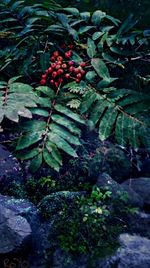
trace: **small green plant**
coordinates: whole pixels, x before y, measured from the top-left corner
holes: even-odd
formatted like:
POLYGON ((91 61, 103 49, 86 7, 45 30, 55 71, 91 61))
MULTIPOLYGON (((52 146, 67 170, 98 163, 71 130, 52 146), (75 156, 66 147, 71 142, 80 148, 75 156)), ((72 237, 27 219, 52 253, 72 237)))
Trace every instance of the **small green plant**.
MULTIPOLYGON (((102 189, 94 187, 92 191, 86 196, 81 196, 76 199, 73 207, 64 206, 63 210, 59 213, 59 217, 56 219, 55 226, 58 241, 62 249, 73 254, 90 254, 90 256, 104 256, 112 253, 114 249, 118 246, 117 238, 120 232, 122 232, 127 226, 125 221, 125 217, 129 211, 122 210, 118 218, 117 208, 114 207, 113 199, 111 191, 108 189, 102 189)), ((121 204, 122 201, 118 198, 118 204, 121 204)))

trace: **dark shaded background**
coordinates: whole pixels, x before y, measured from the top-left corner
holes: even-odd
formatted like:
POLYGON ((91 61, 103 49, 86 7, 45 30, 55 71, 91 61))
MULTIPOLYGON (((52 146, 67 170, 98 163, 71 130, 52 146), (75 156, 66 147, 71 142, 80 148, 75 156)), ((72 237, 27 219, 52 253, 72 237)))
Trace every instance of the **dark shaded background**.
POLYGON ((134 14, 135 17, 139 19, 139 25, 140 27, 146 29, 144 28, 150 29, 150 0, 72 0, 68 1, 68 0, 63 1, 63 0, 56 1, 62 4, 62 6, 67 5, 79 8, 79 9, 84 11, 87 10, 91 11, 96 9, 100 9, 116 17, 121 19, 125 19, 129 14, 134 14))

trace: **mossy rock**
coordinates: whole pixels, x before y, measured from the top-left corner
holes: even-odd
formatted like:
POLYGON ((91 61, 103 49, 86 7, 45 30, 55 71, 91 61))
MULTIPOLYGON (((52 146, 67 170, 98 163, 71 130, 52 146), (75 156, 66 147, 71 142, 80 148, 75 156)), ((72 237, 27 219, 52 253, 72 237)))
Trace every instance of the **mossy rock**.
POLYGON ((65 191, 61 191, 59 192, 53 193, 49 195, 44 198, 43 199, 38 205, 38 207, 42 214, 44 216, 47 218, 51 217, 51 216, 56 214, 60 212, 66 205, 69 206, 73 206, 74 202, 76 199, 76 198, 85 194, 85 192, 75 192, 65 191))

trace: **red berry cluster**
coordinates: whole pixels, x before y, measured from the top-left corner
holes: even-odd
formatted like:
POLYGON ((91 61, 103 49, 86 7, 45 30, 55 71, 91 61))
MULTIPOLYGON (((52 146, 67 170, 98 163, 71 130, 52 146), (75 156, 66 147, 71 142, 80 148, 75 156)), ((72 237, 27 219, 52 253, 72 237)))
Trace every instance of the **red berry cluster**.
POLYGON ((80 83, 81 79, 82 79, 86 72, 83 68, 87 65, 86 64, 85 62, 79 63, 81 64, 77 66, 73 60, 71 60, 72 53, 73 53, 72 49, 73 47, 71 45, 69 46, 70 50, 69 50, 63 54, 62 53, 58 51, 54 51, 50 59, 50 65, 49 67, 42 76, 40 83, 42 85, 46 85, 47 80, 49 81, 50 85, 57 87, 62 84, 69 82, 72 80, 76 82, 76 83, 80 83))

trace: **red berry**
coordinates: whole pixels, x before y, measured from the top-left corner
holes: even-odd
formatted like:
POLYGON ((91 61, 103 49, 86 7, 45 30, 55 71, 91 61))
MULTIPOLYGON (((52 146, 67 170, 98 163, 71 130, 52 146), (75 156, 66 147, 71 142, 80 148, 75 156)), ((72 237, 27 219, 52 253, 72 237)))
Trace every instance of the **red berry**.
POLYGON ((60 65, 62 64, 62 61, 57 61, 57 64, 60 65))
POLYGON ((50 73, 53 71, 52 67, 49 67, 48 70, 49 74, 50 73))
POLYGON ((53 54, 54 57, 58 57, 59 56, 59 52, 57 51, 56 50, 53 54))
POLYGON ((50 80, 50 82, 53 86, 54 83, 54 80, 50 80))
POLYGON ((59 69, 57 72, 58 75, 60 75, 64 73, 63 69, 59 69))
POLYGON ((55 86, 58 87, 59 85, 59 83, 57 82, 55 82, 55 86))
POLYGON ((78 72, 77 77, 79 80, 82 76, 82 74, 80 73, 79 74, 78 72))
POLYGON ((76 83, 80 83, 80 79, 75 79, 76 83))
POLYGON ((57 57, 57 61, 63 61, 63 57, 59 56, 57 57))
POLYGON ((70 72, 73 72, 75 69, 72 65, 69 69, 70 72))
POLYGON ((54 71, 52 74, 52 76, 54 79, 57 75, 57 72, 54 71))
POLYGON ((83 76, 85 73, 86 72, 82 69, 81 68, 80 72, 83 76))
POLYGON ((45 85, 46 84, 46 80, 44 79, 43 78, 40 82, 41 85, 45 85))
POLYGON ((74 71, 75 75, 76 74, 80 73, 80 69, 79 68, 75 68, 74 71))
POLYGON ((44 73, 42 76, 42 79, 46 79, 47 77, 46 73, 45 75, 44 73))
POLYGON ((62 68, 65 69, 67 68, 67 65, 66 64, 62 64, 62 68))
POLYGON ((74 62, 73 61, 69 61, 68 64, 69 66, 73 66, 74 64, 74 62))
POLYGON ((82 67, 85 67, 87 65, 85 64, 87 63, 84 62, 80 63, 81 68, 82 67))
POLYGON ((63 44, 59 47, 64 48, 67 46, 64 44, 63 44))
POLYGON ((68 54, 72 55, 72 50, 70 50, 69 49, 68 54))
POLYGON ((66 58, 70 58, 71 54, 70 56, 70 53, 66 52, 65 55, 66 58))
POLYGON ((71 49, 73 49, 73 45, 71 44, 67 46, 71 49))
POLYGON ((52 56, 50 59, 53 63, 55 61, 55 57, 52 56))
POLYGON ((58 80, 59 83, 62 83, 63 81, 62 77, 61 79, 60 77, 58 80))
POLYGON ((48 74, 49 72, 48 68, 45 73, 48 74))
POLYGON ((57 67, 56 66, 56 63, 54 63, 50 66, 53 68, 57 67))
POLYGON ((65 74, 65 78, 68 79, 70 78, 70 74, 66 73, 68 74, 65 74))
POLYGON ((61 68, 61 65, 56 65, 55 69, 58 70, 61 68))

